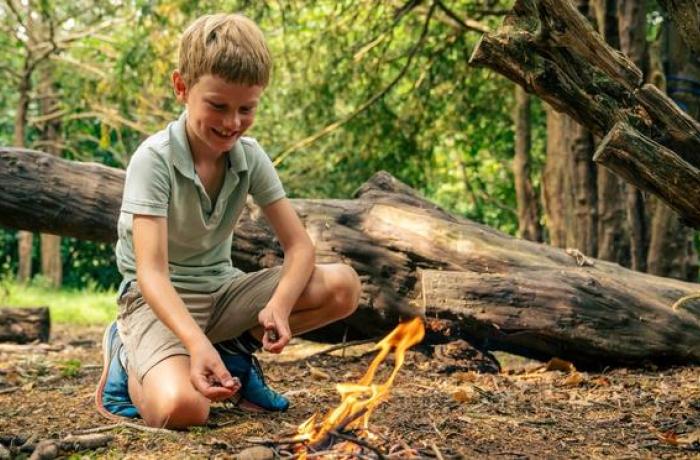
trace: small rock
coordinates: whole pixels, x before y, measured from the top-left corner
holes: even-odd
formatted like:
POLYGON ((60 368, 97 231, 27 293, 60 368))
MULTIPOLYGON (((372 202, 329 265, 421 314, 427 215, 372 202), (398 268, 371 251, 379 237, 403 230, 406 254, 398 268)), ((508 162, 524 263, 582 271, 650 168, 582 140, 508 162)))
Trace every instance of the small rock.
POLYGON ((272 449, 262 446, 256 446, 245 449, 234 456, 234 460, 270 460, 274 459, 274 452, 272 449))

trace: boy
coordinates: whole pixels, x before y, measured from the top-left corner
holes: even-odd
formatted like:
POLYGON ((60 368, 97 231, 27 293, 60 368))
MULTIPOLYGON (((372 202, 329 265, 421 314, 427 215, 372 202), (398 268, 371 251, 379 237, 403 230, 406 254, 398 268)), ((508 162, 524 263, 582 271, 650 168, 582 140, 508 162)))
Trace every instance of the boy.
POLYGON ((281 352, 291 337, 348 316, 356 309, 361 287, 356 272, 346 264, 315 265, 313 244, 287 198, 271 162, 255 140, 241 136, 253 123, 257 106, 269 79, 271 60, 262 33, 252 21, 235 13, 201 16, 184 33, 180 42, 178 69, 171 74, 174 93, 187 109, 179 119, 142 143, 128 165, 118 229, 117 262, 121 275, 118 321, 107 328, 103 341, 104 368, 96 394, 97 409, 106 417, 140 415, 149 426, 180 428, 205 423, 211 402, 225 400, 238 394, 243 408, 273 411, 286 410, 289 401, 267 386, 253 353, 262 347, 273 353, 281 352), (262 210, 284 250, 283 266, 246 274, 232 266, 230 254, 233 228, 250 193, 262 210))

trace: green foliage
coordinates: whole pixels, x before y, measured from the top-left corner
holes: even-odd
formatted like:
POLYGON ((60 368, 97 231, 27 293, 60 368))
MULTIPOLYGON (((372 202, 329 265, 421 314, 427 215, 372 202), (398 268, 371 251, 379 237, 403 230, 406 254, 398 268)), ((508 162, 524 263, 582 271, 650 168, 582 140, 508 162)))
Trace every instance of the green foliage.
POLYGON ((55 289, 49 288, 40 281, 30 283, 26 285, 17 284, 11 277, 0 278, 0 305, 11 305, 17 307, 49 306, 52 323, 61 324, 90 325, 106 325, 116 317, 116 292, 112 290, 102 290, 93 285, 86 286, 81 289, 69 288, 55 289))
POLYGON ((80 360, 76 359, 70 359, 64 361, 60 363, 60 372, 62 377, 67 378, 76 378, 80 376, 80 373, 82 364, 80 360))
MULTIPOLYGON (((40 4, 41 23, 56 17, 72 18, 62 23, 56 36, 80 35, 39 66, 49 66, 61 113, 62 157, 125 167, 132 152, 144 138, 177 117, 182 108, 173 97, 168 78, 176 66, 178 38, 187 25, 201 14, 217 11, 240 11, 255 19, 266 34, 275 62, 272 82, 267 89, 252 132, 276 162, 286 188, 293 197, 350 197, 353 191, 378 170, 386 170, 447 209, 512 234, 517 230, 516 203, 511 166, 514 145, 512 120, 513 84, 488 70, 469 68, 467 61, 481 33, 465 30, 439 9, 431 10, 432 3, 358 0, 322 0, 315 2, 262 2, 215 0, 203 5, 190 0, 137 1, 124 3, 51 0, 40 4), (318 134, 315 142, 299 143, 318 134)), ((114 289, 119 281, 111 245, 62 239, 64 282, 68 288, 114 289)), ((12 144, 17 97, 15 73, 23 68, 21 34, 0 34, 0 73, 9 83, 0 94, 0 144, 12 144)), ((460 17, 475 19, 494 30, 502 20, 498 15, 484 15, 480 10, 506 10, 512 1, 449 0, 443 3, 460 17)), ((538 189, 545 150, 545 116, 541 103, 533 99, 532 178, 538 189)), ((17 250, 14 231, 0 229, 0 272, 10 274, 16 271, 17 250)), ((39 145, 42 125, 31 118, 40 115, 36 98, 31 103, 27 145, 39 145)), ((0 23, 8 31, 20 30, 12 14, 3 14, 0 23)), ((34 88, 40 77, 33 75, 34 88)))
MULTIPOLYGON (((68 288, 80 289, 85 288, 96 290, 116 289, 120 281, 120 276, 117 270, 113 246, 110 244, 81 240, 73 238, 61 238, 61 255, 63 266, 63 285, 68 288)), ((0 275, 10 279, 17 270, 17 240, 15 231, 0 227, 0 275)), ((37 235, 33 242, 33 273, 40 273, 40 239, 37 235)), ((33 283, 36 287, 49 285, 40 275, 36 275, 33 283)))

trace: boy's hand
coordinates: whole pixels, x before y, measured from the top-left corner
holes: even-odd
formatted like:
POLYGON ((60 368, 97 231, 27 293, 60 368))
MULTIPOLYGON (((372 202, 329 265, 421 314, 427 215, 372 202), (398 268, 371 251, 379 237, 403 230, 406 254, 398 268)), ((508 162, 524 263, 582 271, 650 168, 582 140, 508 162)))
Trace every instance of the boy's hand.
POLYGON ((195 388, 206 397, 212 401, 221 401, 229 398, 235 394, 239 390, 241 385, 239 380, 230 374, 223 363, 218 353, 210 343, 207 341, 197 347, 190 350, 190 375, 191 381, 195 388))
POLYGON ((262 340, 263 348, 267 351, 274 353, 280 353, 291 339, 291 332, 288 320, 288 316, 281 312, 269 303, 264 309, 259 312, 258 319, 259 323, 265 331, 262 340))

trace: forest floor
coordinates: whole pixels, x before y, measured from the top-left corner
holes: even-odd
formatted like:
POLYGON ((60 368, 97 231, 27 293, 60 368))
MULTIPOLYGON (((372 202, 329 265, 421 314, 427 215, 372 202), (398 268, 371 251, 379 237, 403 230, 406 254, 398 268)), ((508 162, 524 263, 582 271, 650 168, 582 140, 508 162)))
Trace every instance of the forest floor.
MULTIPOLYGON (((682 367, 667 369, 615 369, 600 373, 578 372, 562 362, 550 365, 499 354, 504 370, 498 374, 481 374, 468 371, 446 373, 437 359, 410 350, 388 398, 370 418, 371 444, 390 458, 700 458, 700 367, 682 367)), ((357 381, 364 373, 372 357, 364 346, 307 357, 328 346, 299 341, 280 357, 260 356, 269 382, 293 400, 290 410, 282 414, 253 414, 220 405, 214 406, 209 425, 182 432, 146 432, 128 425, 104 427, 114 423, 102 418, 94 409, 93 392, 101 369, 100 328, 58 325, 49 344, 24 346, 0 345, 0 444, 27 442, 23 450, 11 446, 11 456, 29 456, 31 446, 42 440, 59 438, 104 426, 102 433, 114 436, 105 447, 83 451, 76 456, 127 458, 231 458, 260 439, 277 439, 295 433, 296 427, 315 412, 325 413, 339 403, 335 383, 357 381)), ((382 366, 377 378, 386 378, 393 365, 382 366)), ((365 449, 365 458, 378 458, 369 450, 365 449)), ((70 451, 59 451, 60 456, 76 455, 70 451)))

